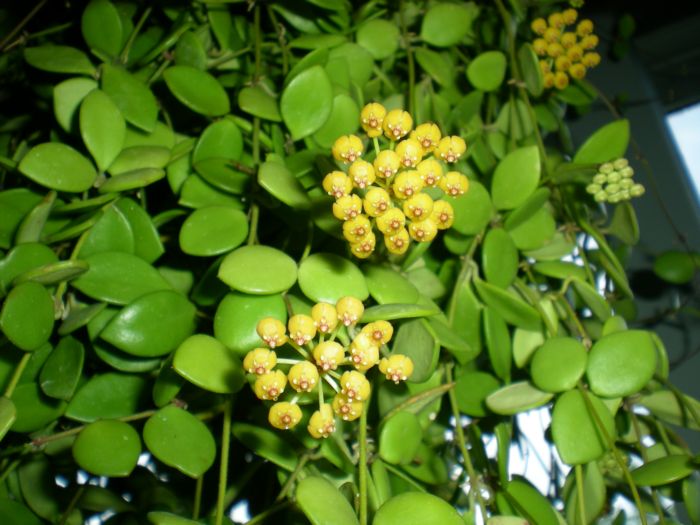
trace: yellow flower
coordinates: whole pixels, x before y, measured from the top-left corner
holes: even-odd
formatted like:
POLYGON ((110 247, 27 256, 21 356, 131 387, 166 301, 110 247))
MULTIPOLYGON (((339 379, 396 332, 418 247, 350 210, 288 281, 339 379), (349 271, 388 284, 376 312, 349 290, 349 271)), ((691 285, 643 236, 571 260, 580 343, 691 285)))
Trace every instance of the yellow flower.
POLYGON ((555 77, 554 73, 550 72, 544 74, 543 81, 543 86, 548 89, 553 87, 554 85, 554 81, 555 77))
POLYGON ((300 422, 302 415, 301 408, 296 404, 285 402, 274 403, 270 409, 268 415, 268 422, 274 427, 282 430, 286 430, 295 427, 300 422))
POLYGON ((384 236, 384 241, 386 246, 390 253, 399 255, 406 252, 410 243, 408 231, 404 228, 402 228, 393 234, 384 236))
POLYGON ((326 438, 335 432, 336 428, 333 411, 331 405, 327 404, 322 404, 317 411, 314 412, 310 418, 307 428, 310 435, 316 439, 326 438))
MULTIPOLYGON (((322 302, 315 304, 311 311, 311 315, 317 328, 320 333, 325 334, 332 332, 336 327, 338 323, 338 319, 337 312, 334 306, 328 303, 322 302)), ((369 228, 369 222, 367 219, 367 225, 369 228)))
POLYGON ((363 259, 367 258, 373 253, 376 243, 376 238, 374 233, 370 232, 365 238, 360 241, 350 244, 350 248, 354 256, 363 259))
POLYGON ((351 354, 350 359, 357 370, 363 372, 369 369, 378 363, 379 359, 379 348, 374 342, 370 336, 361 331, 353 340, 349 348, 351 354))
POLYGON ((411 131, 413 124, 413 120, 411 116, 408 112, 398 109, 388 111, 383 123, 383 129, 386 136, 392 140, 398 140, 402 138, 411 131))
POLYGON ((292 366, 288 373, 288 380, 293 389, 299 392, 310 392, 314 390, 319 380, 319 373, 317 367, 308 361, 303 361, 292 366))
POLYGON ((345 353, 344 347, 334 341, 326 341, 318 343, 313 351, 313 356, 318 367, 323 371, 334 370, 343 362, 345 353))
POLYGON ((332 401, 332 407, 335 413, 345 421, 353 421, 360 417, 363 409, 363 402, 354 400, 348 398, 342 394, 337 394, 332 401))
POLYGON ((352 194, 354 195, 346 195, 339 198, 333 205, 333 215, 340 220, 346 221, 356 217, 362 212, 362 201, 359 196, 352 194))
POLYGON ((433 158, 429 158, 424 160, 418 164, 416 168, 425 186, 430 187, 436 187, 443 174, 443 169, 441 164, 433 158))
POLYGON ((562 72, 556 72, 554 80, 554 86, 558 89, 562 90, 566 88, 569 84, 569 78, 567 74, 562 72))
POLYGON ((448 195, 455 197, 461 195, 467 191, 469 187, 469 182, 467 176, 455 171, 450 171, 439 181, 439 187, 448 195))
POLYGON ((551 72, 551 66, 548 60, 540 60, 539 62, 540 68, 543 74, 544 75, 545 75, 551 72))
POLYGON ((387 212, 392 207, 391 198, 388 192, 382 188, 376 187, 371 187, 367 192, 363 201, 363 204, 365 212, 372 217, 377 217, 387 212))
POLYGON ((582 38, 580 42, 580 46, 585 50, 590 50, 596 47, 599 42, 599 38, 595 34, 591 34, 582 38))
POLYGON ((600 54, 593 52, 588 52, 590 53, 585 53, 581 59, 581 63, 585 66, 591 68, 596 66, 600 63, 601 59, 600 54))
POLYGON ((394 150, 381 150, 373 162, 377 177, 389 178, 396 174, 400 166, 400 158, 394 150))
POLYGON ((577 40, 577 35, 573 32, 564 32, 561 37, 560 42, 565 49, 569 48, 576 44, 577 40))
POLYGON ((573 63, 580 61, 583 56, 584 52, 582 47, 578 44, 571 47, 566 51, 566 55, 571 61, 573 63))
POLYGON ((313 320, 310 316, 302 314, 298 314, 291 317, 288 322, 289 337, 298 345, 303 346, 316 336, 316 327, 313 320))
POLYGON ((558 42, 561 35, 561 31, 555 27, 550 27, 544 32, 544 37, 545 41, 549 44, 553 43, 558 42))
POLYGON ((343 234, 346 240, 351 243, 359 242, 366 238, 371 232, 371 225, 369 219, 364 215, 358 215, 358 216, 343 223, 343 234))
POLYGON ((384 358, 380 361, 379 366, 380 371, 385 375, 387 379, 396 383, 407 380, 412 375, 414 368, 412 360, 407 356, 400 354, 393 354, 388 358, 384 358))
POLYGON ((382 125, 387 112, 384 106, 378 103, 370 103, 365 105, 361 112, 360 117, 362 127, 370 138, 379 137, 382 133, 382 125))
POLYGON ((441 139, 437 147, 440 158, 449 163, 457 162, 462 155, 466 150, 466 143, 460 136, 449 136, 441 139))
POLYGON ((352 182, 348 176, 342 171, 332 171, 325 176, 322 183, 323 189, 330 195, 337 199, 352 192, 352 182))
POLYGON ((534 40, 532 44, 533 48, 537 55, 541 56, 545 56, 547 54, 548 42, 542 38, 539 38, 534 40))
POLYGON ((353 162, 349 169, 349 175, 354 186, 358 188, 363 189, 372 184, 376 179, 373 165, 366 161, 360 159, 353 162))
POLYGON ((413 221, 419 221, 424 220, 431 215, 433 205, 433 201, 431 197, 425 193, 421 192, 407 199, 403 204, 403 211, 407 218, 413 221))
POLYGON ((417 126, 415 130, 410 135, 411 138, 416 140, 421 144, 424 156, 434 150, 441 138, 441 133, 439 127, 433 123, 424 123, 417 126))
POLYGON ((363 374, 357 371, 348 371, 342 374, 340 381, 341 393, 349 399, 360 401, 366 400, 369 396, 371 391, 370 383, 363 374))
POLYGON ((409 223, 408 230, 411 238, 419 242, 429 242, 437 235, 437 226, 432 219, 429 218, 422 221, 409 223))
POLYGON ((332 147, 332 151, 333 157, 337 160, 345 163, 349 163, 353 162, 362 155, 364 147, 361 140, 355 135, 340 136, 334 143, 332 147))
POLYGON ((261 319, 257 324, 256 331, 261 338, 269 347, 273 349, 278 346, 282 345, 287 341, 285 325, 277 319, 269 317, 261 319))
POLYGON ((454 221, 454 209, 449 203, 443 200, 439 200, 434 203, 431 218, 436 225, 438 229, 442 230, 450 228, 454 221))
POLYGON ((580 37, 584 37, 592 33, 594 28, 592 21, 588 19, 583 19, 577 26, 576 32, 580 37))
POLYGON ((283 393, 287 383, 287 378, 285 374, 279 370, 274 370, 257 377, 253 387, 254 392, 257 397, 262 400, 275 400, 283 393))
POLYGON ((265 374, 273 369, 276 365, 277 360, 275 351, 264 348, 255 348, 247 353, 243 362, 244 369, 249 373, 259 375, 265 374))
POLYGON ((553 42, 555 43, 550 43, 547 47, 547 55, 553 58, 557 58, 565 53, 564 47, 558 42, 553 42))
POLYGON ((579 80, 584 78, 586 74, 586 68, 582 63, 578 63, 571 66, 568 70, 569 75, 573 78, 579 80))
POLYGON ((556 28, 562 28, 565 24, 564 16, 560 13, 556 12, 551 14, 550 14, 548 18, 548 22, 550 26, 556 28))
POLYGON ((571 25, 575 23, 577 19, 578 14, 576 10, 571 8, 567 9, 562 12, 562 16, 565 24, 567 25, 571 25))
POLYGON ((401 199, 406 199, 418 193, 423 187, 423 182, 417 170, 410 170, 399 173, 394 180, 392 188, 396 196, 401 199))
POLYGON ((532 31, 539 35, 543 35, 547 27, 547 23, 544 18, 537 18, 531 22, 531 27, 532 31))
POLYGON ((415 167, 422 158, 423 154, 423 149, 420 142, 418 140, 411 138, 407 138, 400 142, 396 147, 395 151, 399 157, 403 167, 415 167))
POLYGON ((570 59, 566 56, 562 55, 555 60, 555 68, 559 71, 566 71, 570 68, 572 64, 570 59))
POLYGON ((364 306, 360 300, 351 296, 347 296, 340 299, 336 304, 336 308, 340 321, 346 326, 350 326, 356 324, 364 312, 364 306))
POLYGON ((391 235, 400 231, 405 226, 406 217, 400 209, 396 208, 391 208, 384 214, 376 218, 376 222, 377 228, 385 235, 391 235))
POLYGON ((375 345, 386 344, 390 341, 393 334, 393 326, 388 321, 380 320, 368 324, 362 327, 361 334, 366 334, 375 345))

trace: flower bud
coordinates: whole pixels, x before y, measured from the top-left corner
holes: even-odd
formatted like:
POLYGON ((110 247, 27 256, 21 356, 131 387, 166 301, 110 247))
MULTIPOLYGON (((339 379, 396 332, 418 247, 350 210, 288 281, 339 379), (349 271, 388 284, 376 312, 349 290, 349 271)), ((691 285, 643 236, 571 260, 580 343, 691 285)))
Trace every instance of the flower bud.
POLYGON ((533 48, 536 54, 540 56, 545 56, 547 53, 548 45, 547 41, 542 38, 538 38, 533 41, 533 48))
POLYGON ((396 174, 401 164, 401 159, 395 151, 389 150, 381 150, 373 162, 376 177, 389 178, 396 174))
POLYGON ((629 190, 630 195, 633 197, 638 197, 642 196, 645 192, 645 187, 641 184, 637 183, 632 186, 629 190))
POLYGON ((348 371, 342 374, 340 381, 341 393, 349 399, 360 401, 366 400, 369 396, 371 391, 370 383, 363 374, 357 371, 348 371))
POLYGON ((410 114, 402 110, 396 109, 388 112, 384 120, 383 125, 384 132, 387 137, 392 140, 399 140, 411 131, 413 124, 413 120, 410 114))
POLYGON ((356 218, 344 222, 342 227, 344 236, 347 241, 351 243, 356 243, 361 241, 371 234, 371 224, 368 218, 364 215, 358 215, 356 218))
POLYGON ((358 159, 352 163, 349 169, 349 176, 352 182, 353 186, 362 189, 366 188, 374 182, 376 178, 374 168, 372 164, 364 160, 358 159))
POLYGON ((387 112, 384 106, 378 103, 369 103, 363 107, 360 115, 361 125, 364 130, 370 138, 379 137, 382 133, 382 125, 387 112))
POLYGON ((450 228, 454 221, 454 210, 451 204, 443 200, 439 200, 434 203, 432 212, 430 217, 440 231, 450 228))
POLYGON ((442 138, 438 144, 437 149, 438 154, 441 159, 449 163, 457 162, 462 155, 466 150, 466 143, 460 136, 448 136, 442 138))
POLYGON ((379 364, 379 370, 385 375, 387 379, 396 383, 407 380, 412 375, 414 367, 412 360, 407 356, 400 354, 394 354, 387 358, 383 358, 379 364))
POLYGON ((362 328, 361 333, 367 335, 374 344, 378 346, 382 344, 386 344, 390 341, 393 334, 393 326, 388 321, 382 320, 372 322, 366 325, 362 328))
MULTIPOLYGON (((564 54, 566 49, 558 42, 554 42, 547 45, 547 54, 549 57, 556 58, 564 54)), ((576 45, 572 47, 577 47, 576 45)))
POLYGON ((343 347, 338 343, 334 341, 325 341, 320 343, 313 349, 313 356, 318 367, 323 371, 334 370, 343 362, 345 352, 343 347))
POLYGON ((448 195, 455 197, 464 194, 469 189, 469 179, 464 175, 455 171, 450 171, 439 181, 439 187, 448 195))
POLYGON ((359 196, 354 194, 352 195, 346 195, 339 198, 336 201, 333 205, 332 211, 334 216, 339 219, 345 221, 356 217, 362 212, 362 201, 359 196))
POLYGON ((302 346, 308 343, 316 334, 316 327, 313 320, 310 316, 302 314, 298 314, 291 317, 288 322, 289 337, 298 345, 302 346))
POLYGON ((350 359, 357 370, 363 372, 371 368, 379 362, 379 350, 378 345, 370 336, 361 331, 353 340, 349 348, 351 354, 350 359))
POLYGON ((531 22, 531 28, 533 32, 539 35, 543 35, 547 28, 547 23, 544 18, 537 18, 531 22))
POLYGON ((577 25, 576 32, 580 37, 584 37, 592 33, 594 28, 592 21, 588 19, 584 19, 577 25))
POLYGON ((323 189, 330 195, 337 199, 343 196, 348 195, 351 193, 353 185, 349 177, 341 171, 332 171, 325 176, 322 183, 323 189))
POLYGON ((439 127, 433 123, 424 123, 417 126, 415 130, 411 133, 410 137, 416 140, 420 143, 424 155, 425 155, 433 151, 441 138, 441 133, 439 127))
POLYGON ((363 409, 363 402, 354 400, 348 398, 342 394, 337 394, 332 401, 332 407, 334 412, 345 421, 353 421, 360 417, 363 409))
POLYGON ((337 312, 334 306, 328 303, 320 302, 313 306, 311 312, 311 316, 313 319, 318 331, 323 334, 327 334, 333 331, 338 324, 338 319, 337 312))
MULTIPOLYGON (((568 70, 569 75, 573 78, 579 80, 584 78, 586 74, 586 68, 582 63, 578 63, 572 65, 568 70)), ((559 57, 562 58, 564 57, 559 57)))
POLYGON ((401 165, 406 168, 415 167, 422 159, 423 153, 423 149, 420 142, 418 140, 411 138, 407 138, 397 144, 395 151, 400 159, 401 165))
POLYGON ((272 349, 282 345, 287 341, 285 325, 277 319, 268 317, 262 319, 257 323, 256 330, 261 339, 272 349))
POLYGON ((594 52, 588 52, 590 53, 585 53, 581 59, 582 64, 590 68, 597 66, 601 62, 601 58, 599 54, 594 52))
POLYGON ((365 259, 369 257, 373 252, 376 244, 376 238, 373 232, 370 232, 365 238, 360 241, 350 244, 350 248, 354 256, 355 256, 361 259, 365 259))
POLYGON ((311 436, 317 439, 326 438, 330 436, 336 429, 333 410, 330 404, 324 404, 320 406, 319 410, 315 411, 310 418, 309 423, 307 428, 311 436))
POLYGON ((575 63, 581 61, 584 54, 584 49, 579 45, 577 44, 572 46, 566 50, 566 56, 570 59, 572 63, 575 63))
POLYGON ((568 9, 567 9, 562 12, 562 16, 563 20, 566 25, 571 25, 575 23, 577 19, 578 13, 575 9, 570 8, 568 9))
POLYGON ((371 187, 367 192, 363 201, 363 206, 366 213, 372 217, 377 217, 385 213, 392 207, 391 198, 388 192, 382 188, 378 187, 371 187))
POLYGON ((268 422, 274 427, 282 430, 286 430, 295 427, 300 421, 302 417, 302 412, 298 405, 296 404, 285 402, 274 403, 270 409, 268 415, 268 422))
POLYGON ((629 166, 629 161, 625 158, 618 158, 613 162, 613 166, 615 170, 621 170, 629 166))
POLYGON ((340 321, 346 326, 355 325, 364 312, 364 306, 360 300, 354 297, 347 296, 338 300, 336 304, 336 308, 338 315, 340 321))
POLYGON ((550 26, 556 28, 560 28, 565 25, 564 16, 558 12, 550 14, 548 18, 548 22, 550 26))
POLYGON ((566 88, 569 84, 569 78, 567 74, 562 72, 556 72, 554 80, 554 85, 557 89, 562 90, 566 88))
POLYGON ((401 199, 405 199, 418 193, 423 188, 423 182, 418 172, 414 170, 410 170, 399 173, 394 180, 392 188, 396 196, 401 199))
POLYGON ((398 232, 384 236, 384 241, 386 246, 390 253, 397 255, 405 254, 410 244, 409 232, 405 228, 401 228, 398 232))
POLYGON ((303 361, 292 366, 288 373, 288 381, 292 388, 298 392, 310 392, 314 390, 319 380, 319 373, 317 367, 308 361, 303 361))
POLYGON ((334 158, 338 161, 349 163, 353 162, 362 155, 364 148, 361 140, 355 135, 340 136, 334 143, 332 147, 332 153, 334 158))
MULTIPOLYGON (((567 56, 563 55, 555 59, 555 69, 558 71, 565 71, 569 70, 572 66, 571 60, 567 56)), ((585 67, 584 70, 585 73, 585 67)), ((579 65, 581 64, 576 64, 579 65)))
POLYGON ((405 224, 406 218, 402 211, 397 208, 391 208, 385 213, 377 218, 376 221, 377 228, 385 235, 394 234, 402 230, 405 224))
POLYGON ((565 49, 568 49, 575 45, 577 41, 577 35, 573 32, 566 32, 561 35, 560 42, 565 49))
POLYGON ((249 373, 259 375, 265 374, 273 369, 276 365, 277 361, 276 354, 274 351, 264 348, 255 348, 247 353, 243 362, 244 369, 249 373))
POLYGON ((275 400, 283 393, 287 383, 287 378, 285 374, 279 370, 274 370, 257 377, 253 387, 254 392, 257 397, 262 400, 275 400))
POLYGON ((419 221, 424 220, 430 216, 433 208, 433 199, 427 194, 422 192, 412 196, 403 203, 403 211, 407 218, 413 221, 419 221))
POLYGON ((561 30, 555 27, 550 27, 544 32, 544 37, 545 41, 549 44, 553 43, 558 42, 561 35, 561 30))
POLYGON ((585 50, 591 50, 595 48, 599 43, 599 39, 597 35, 591 34, 582 38, 579 45, 585 50))
POLYGON ((429 218, 419 222, 413 222, 409 223, 408 230, 411 238, 419 242, 428 242, 434 239, 437 233, 437 226, 432 219, 429 218))

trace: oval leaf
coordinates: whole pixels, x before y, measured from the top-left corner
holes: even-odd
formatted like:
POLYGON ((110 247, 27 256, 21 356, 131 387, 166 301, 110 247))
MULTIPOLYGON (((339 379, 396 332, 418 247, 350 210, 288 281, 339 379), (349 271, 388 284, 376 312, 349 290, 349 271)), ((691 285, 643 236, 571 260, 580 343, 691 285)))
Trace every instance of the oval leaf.
POLYGON ((590 136, 580 147, 574 157, 573 162, 580 164, 599 164, 623 157, 627 149, 629 138, 629 120, 622 119, 608 124, 600 128, 590 136))
POLYGON ((279 250, 268 246, 258 245, 240 247, 225 257, 221 264, 218 273, 219 279, 232 288, 251 294, 267 294, 278 293, 288 289, 297 281, 297 267, 295 261, 279 250))
POLYGON ((328 302, 334 304, 341 298, 345 296, 352 296, 364 301, 369 295, 364 276, 357 266, 349 260, 337 255, 328 253, 316 253, 303 260, 299 267, 299 286, 305 295, 316 302, 328 302))
POLYGON ((324 69, 320 66, 313 66, 296 76, 287 86, 282 94, 280 108, 283 120, 290 131, 294 140, 308 136, 321 128, 328 118, 331 112, 333 95, 330 79, 324 69))
POLYGON ((52 332, 54 321, 54 301, 52 296, 42 285, 32 282, 27 282, 14 287, 5 300, 0 315, 0 329, 13 344, 23 350, 30 351, 35 349, 47 342, 52 332))
POLYGON ((136 466, 141 450, 141 442, 138 434, 132 426, 124 422, 112 420, 103 420, 89 424, 78 435, 73 444, 72 449, 73 456, 79 467, 97 476, 118 477, 128 477, 136 466))
POLYGON ((208 73, 189 66, 172 66, 164 71, 163 76, 168 87, 173 94, 179 101, 192 110, 205 116, 220 116, 230 112, 230 104, 228 96, 222 85, 213 76, 208 73))
POLYGON ((172 365, 175 371, 190 382, 209 391, 219 393, 232 393, 240 390, 245 382, 244 373, 240 359, 215 338, 201 333, 190 337, 181 343, 175 352, 172 365))
POLYGON ((227 252, 241 244, 246 238, 248 234, 248 223, 246 215, 241 211, 231 207, 213 206, 198 209, 191 214, 182 225, 179 236, 179 244, 184 253, 197 256, 211 256, 227 252))
POLYGON ((19 171, 36 183, 55 190, 76 193, 82 192, 91 188, 97 176, 94 166, 83 156, 71 147, 61 143, 45 143, 33 147, 22 159, 18 167, 19 171))
POLYGON ((527 146, 511 152, 500 162, 496 168, 493 178, 491 191, 495 207, 500 210, 514 209, 523 204, 536 189, 540 179, 540 161, 539 152, 536 146, 527 146))
POLYGON ((462 518, 454 507, 442 499, 432 494, 417 492, 406 492, 390 499, 378 509, 372 525, 464 525, 462 518))

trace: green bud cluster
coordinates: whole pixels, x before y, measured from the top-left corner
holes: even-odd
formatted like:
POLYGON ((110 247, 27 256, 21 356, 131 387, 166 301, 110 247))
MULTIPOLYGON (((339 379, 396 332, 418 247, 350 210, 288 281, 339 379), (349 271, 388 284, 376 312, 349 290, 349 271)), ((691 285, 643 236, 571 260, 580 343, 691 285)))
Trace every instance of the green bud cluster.
POLYGON ((634 171, 625 158, 620 158, 612 162, 604 163, 599 167, 598 172, 593 178, 592 181, 586 188, 587 193, 593 195, 596 202, 608 202, 613 204, 643 195, 646 190, 642 184, 633 181, 634 171))

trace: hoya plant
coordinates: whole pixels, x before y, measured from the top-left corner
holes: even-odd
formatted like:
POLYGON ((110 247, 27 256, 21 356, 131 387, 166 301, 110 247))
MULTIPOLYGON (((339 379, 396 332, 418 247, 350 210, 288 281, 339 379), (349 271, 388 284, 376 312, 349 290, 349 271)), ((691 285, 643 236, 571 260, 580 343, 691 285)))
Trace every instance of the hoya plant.
MULTIPOLYGON (((645 190, 636 179, 628 121, 616 113, 580 145, 572 143, 566 123, 604 96, 590 79, 605 54, 583 2, 264 0, 41 2, 2 7, 0 167, 0 511, 3 525, 106 523, 115 524, 259 523, 377 525, 678 523, 679 505, 693 523, 700 523, 699 462, 678 429, 700 430, 700 403, 670 384, 667 352, 659 336, 639 325, 626 269, 627 255, 640 237, 633 203, 645 190), (522 466, 526 455, 549 458, 540 479, 522 466)), ((691 255, 676 253, 656 270, 675 283, 681 258, 683 282, 695 273, 691 255)))

